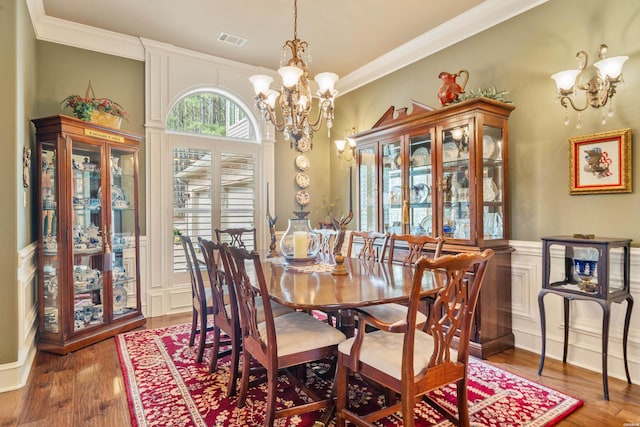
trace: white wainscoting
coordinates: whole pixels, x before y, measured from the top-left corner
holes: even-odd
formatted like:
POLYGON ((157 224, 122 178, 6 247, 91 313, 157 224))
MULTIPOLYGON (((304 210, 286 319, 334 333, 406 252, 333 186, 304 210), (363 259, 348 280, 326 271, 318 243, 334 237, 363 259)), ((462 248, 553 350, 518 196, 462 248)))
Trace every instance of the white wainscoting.
POLYGON ((35 242, 19 251, 18 256, 19 263, 17 272, 18 304, 18 315, 16 324, 19 342, 17 359, 14 363, 0 364, 0 393, 21 388, 26 384, 36 352, 37 320, 37 260, 36 253, 37 243, 35 242))
MULTIPOLYGON (((542 242, 512 241, 511 245, 515 248, 512 258, 512 316, 516 347, 532 351, 539 354, 541 349, 541 334, 539 310, 537 297, 542 285, 542 242)), ((571 309, 567 363, 583 367, 601 373, 602 353, 602 309, 598 303, 589 301, 571 301, 571 309)), ((561 296, 549 295, 545 297, 546 324, 547 328, 546 358, 562 360, 564 329, 563 305, 561 296)), ((622 335, 627 302, 619 304, 612 304, 611 309, 608 354, 608 370, 609 376, 625 380, 622 346, 622 335)), ((640 315, 637 306, 632 314, 629 333, 627 352, 632 383, 640 380, 640 315)), ((640 297, 640 248, 631 248, 631 279, 630 287, 633 298, 637 301, 640 297)), ((553 252, 550 256, 564 256, 553 252)))

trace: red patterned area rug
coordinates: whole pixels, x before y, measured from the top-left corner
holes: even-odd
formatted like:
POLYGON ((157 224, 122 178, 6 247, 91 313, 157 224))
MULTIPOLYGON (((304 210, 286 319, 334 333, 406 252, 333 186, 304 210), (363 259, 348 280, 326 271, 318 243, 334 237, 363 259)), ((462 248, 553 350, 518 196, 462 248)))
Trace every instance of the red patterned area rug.
MULTIPOLYGON (((190 325, 185 324, 159 329, 136 331, 118 335, 116 340, 126 385, 133 426, 261 426, 265 409, 266 383, 250 388, 245 408, 236 408, 236 397, 227 398, 225 393, 229 370, 229 357, 223 358, 216 373, 208 373, 210 349, 205 352, 205 360, 200 364, 196 363, 195 347, 188 346, 190 325)), ((471 358, 469 368, 469 398, 472 426, 547 426, 554 425, 582 405, 581 401, 471 358)), ((382 397, 364 383, 355 379, 350 385, 350 400, 353 407, 369 410, 377 406, 382 397)), ((416 426, 451 426, 449 422, 424 402, 416 407, 416 426)), ((286 376, 282 376, 279 385, 278 407, 302 401, 306 398, 297 392, 295 386, 287 382, 286 376)), ((315 420, 321 416, 320 412, 276 420, 275 426, 313 426, 315 420)), ((432 393, 432 397, 446 405, 455 414, 455 386, 450 385, 432 393)), ((329 393, 331 382, 309 374, 310 387, 329 393)), ((396 415, 386 419, 380 426, 401 426, 403 421, 396 415)))

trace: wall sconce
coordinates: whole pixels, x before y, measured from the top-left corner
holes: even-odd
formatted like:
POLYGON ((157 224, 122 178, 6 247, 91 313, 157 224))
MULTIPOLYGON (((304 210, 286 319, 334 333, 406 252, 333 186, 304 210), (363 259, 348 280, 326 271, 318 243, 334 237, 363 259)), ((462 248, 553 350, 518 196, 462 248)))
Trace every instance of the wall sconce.
MULTIPOLYGON (((588 64, 588 56, 585 51, 581 51, 576 54, 579 65, 578 69, 562 71, 551 76, 555 81, 558 91, 558 100, 566 111, 565 125, 569 125, 568 104, 578 113, 576 128, 582 128, 582 121, 580 113, 590 106, 596 109, 604 107, 616 92, 616 86, 622 82, 622 66, 629 56, 621 56, 606 58, 608 47, 603 43, 599 48, 598 54, 599 60, 592 65, 597 69, 593 76, 588 82, 583 83, 583 77, 588 64), (585 92, 585 104, 581 107, 576 106, 573 99, 577 89, 585 92)), ((602 123, 606 123, 606 116, 613 117, 613 101, 611 100, 608 111, 602 111, 602 123)))
MULTIPOLYGON (((356 148, 356 142, 348 136, 343 139, 334 141, 337 147, 338 157, 345 160, 350 162, 355 158, 356 148), (349 151, 345 151, 348 143, 349 151)), ((352 135, 357 132, 354 126, 348 135, 352 135)), ((346 131, 346 133, 350 131, 346 131)))

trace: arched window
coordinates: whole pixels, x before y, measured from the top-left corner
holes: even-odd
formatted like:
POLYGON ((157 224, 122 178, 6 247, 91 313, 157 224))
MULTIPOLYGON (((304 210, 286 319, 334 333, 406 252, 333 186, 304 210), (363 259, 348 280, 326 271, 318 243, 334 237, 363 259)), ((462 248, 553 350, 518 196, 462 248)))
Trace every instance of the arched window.
MULTIPOLYGON (((179 100, 170 111, 167 118, 167 142, 172 154, 171 165, 164 170, 172 170, 172 228, 175 235, 188 235, 195 241, 200 237, 215 240, 215 228, 255 227, 256 221, 256 166, 259 162, 260 148, 256 141, 254 128, 243 107, 221 94, 209 91, 200 91, 188 95, 179 100)), ((175 244, 171 253, 174 274, 185 271, 184 253, 180 245, 175 244)), ((249 248, 258 248, 258 242, 249 241, 249 248)))
POLYGON ((220 136, 250 140, 255 140, 255 135, 249 119, 242 108, 225 96, 216 93, 201 91, 189 95, 181 99, 172 109, 168 116, 166 125, 168 130, 179 132, 216 136, 220 136))

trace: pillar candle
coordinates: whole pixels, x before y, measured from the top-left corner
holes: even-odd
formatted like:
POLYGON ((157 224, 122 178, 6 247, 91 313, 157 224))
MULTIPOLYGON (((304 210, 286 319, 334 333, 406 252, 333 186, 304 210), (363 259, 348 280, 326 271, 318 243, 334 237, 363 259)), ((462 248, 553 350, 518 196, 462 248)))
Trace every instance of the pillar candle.
POLYGON ((307 258, 308 235, 307 231, 294 231, 294 258, 307 258))

